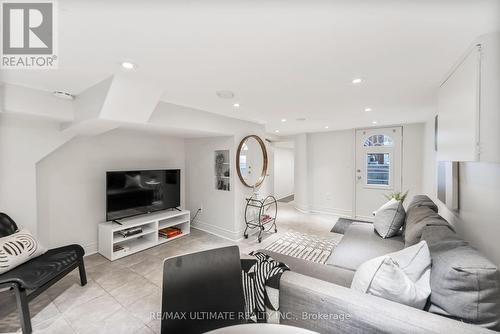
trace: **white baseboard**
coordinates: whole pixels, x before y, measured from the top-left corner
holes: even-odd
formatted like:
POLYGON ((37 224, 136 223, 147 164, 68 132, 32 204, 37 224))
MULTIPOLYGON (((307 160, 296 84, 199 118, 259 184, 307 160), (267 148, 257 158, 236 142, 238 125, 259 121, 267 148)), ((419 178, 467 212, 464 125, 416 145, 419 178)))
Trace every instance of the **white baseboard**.
POLYGON ((234 242, 240 240, 241 236, 240 232, 231 231, 231 230, 220 227, 197 220, 197 221, 192 224, 191 227, 197 229, 201 230, 205 232, 210 233, 215 235, 229 240, 234 242))
MULTIPOLYGON (((254 229, 250 229, 246 232, 248 232, 248 237, 255 235, 253 234, 258 234, 259 230, 260 229, 256 228, 254 229)), ((240 241, 244 239, 244 230, 245 229, 241 230, 237 233, 240 235, 240 238, 235 241, 240 241)))
POLYGON ((287 197, 292 196, 295 194, 293 193, 290 194, 282 196, 276 198, 277 200, 278 201, 287 197))
POLYGON ((308 206, 304 206, 295 202, 294 204, 294 208, 300 212, 303 213, 310 213, 310 210, 308 206))
POLYGON ((338 216, 346 218, 353 218, 352 214, 353 214, 351 210, 342 209, 338 208, 333 208, 315 207, 311 207, 310 211, 316 213, 326 214, 338 216))
POLYGON ((303 213, 317 213, 322 214, 333 215, 346 218, 352 218, 352 211, 338 208, 331 208, 317 207, 313 206, 306 209, 302 207, 296 206, 294 208, 303 213))
POLYGON ((94 243, 90 244, 83 246, 85 252, 85 256, 91 255, 97 253, 98 251, 98 245, 97 243, 94 243))

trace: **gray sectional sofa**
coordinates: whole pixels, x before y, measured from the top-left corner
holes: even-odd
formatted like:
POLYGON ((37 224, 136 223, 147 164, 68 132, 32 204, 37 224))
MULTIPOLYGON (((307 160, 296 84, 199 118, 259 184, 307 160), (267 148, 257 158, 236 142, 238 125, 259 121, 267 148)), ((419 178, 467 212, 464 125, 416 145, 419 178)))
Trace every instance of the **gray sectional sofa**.
POLYGON ((404 227, 397 236, 386 239, 381 238, 374 230, 373 224, 361 223, 352 223, 326 264, 319 264, 264 250, 263 251, 279 261, 286 263, 292 270, 283 274, 280 286, 280 308, 283 315, 280 322, 313 330, 322 333, 463 333, 492 332, 485 328, 500 330, 500 274, 498 268, 455 233, 452 226, 437 213, 438 207, 426 196, 420 195, 415 197, 408 207, 404 227), (432 260, 431 277, 431 295, 425 309, 421 310, 367 294, 363 294, 350 289, 351 282, 358 267, 367 260, 400 250, 419 242, 424 239, 428 244, 432 260))

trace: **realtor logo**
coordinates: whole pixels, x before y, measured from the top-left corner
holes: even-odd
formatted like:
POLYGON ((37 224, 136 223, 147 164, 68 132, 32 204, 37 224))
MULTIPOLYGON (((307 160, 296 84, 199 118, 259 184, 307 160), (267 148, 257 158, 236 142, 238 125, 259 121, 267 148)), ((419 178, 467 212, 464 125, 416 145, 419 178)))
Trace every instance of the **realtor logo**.
POLYGON ((24 69, 49 68, 56 68, 57 57, 54 52, 55 46, 54 34, 55 30, 54 1, 45 1, 41 2, 2 2, 2 57, 1 68, 24 69))

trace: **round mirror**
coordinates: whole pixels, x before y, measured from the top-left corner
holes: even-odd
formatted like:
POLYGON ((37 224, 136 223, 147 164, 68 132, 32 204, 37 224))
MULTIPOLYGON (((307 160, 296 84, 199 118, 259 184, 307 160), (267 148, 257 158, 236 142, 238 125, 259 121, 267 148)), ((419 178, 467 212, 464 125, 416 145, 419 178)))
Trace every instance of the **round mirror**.
POLYGON ((251 135, 242 139, 238 147, 237 154, 237 173, 242 183, 246 186, 252 188, 260 186, 264 180, 267 172, 267 167, 268 161, 266 148, 264 143, 261 138, 255 135, 251 135))

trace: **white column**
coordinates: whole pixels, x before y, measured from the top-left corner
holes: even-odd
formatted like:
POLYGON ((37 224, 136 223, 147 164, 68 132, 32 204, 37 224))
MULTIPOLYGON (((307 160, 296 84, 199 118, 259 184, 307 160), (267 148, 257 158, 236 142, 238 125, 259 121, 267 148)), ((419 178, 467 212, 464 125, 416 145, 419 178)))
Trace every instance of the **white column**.
POLYGON ((307 134, 300 134, 295 137, 295 152, 294 175, 295 195, 294 199, 296 207, 300 210, 305 211, 309 211, 309 184, 310 182, 308 168, 308 163, 307 134))

